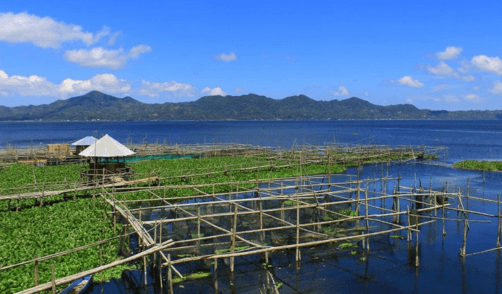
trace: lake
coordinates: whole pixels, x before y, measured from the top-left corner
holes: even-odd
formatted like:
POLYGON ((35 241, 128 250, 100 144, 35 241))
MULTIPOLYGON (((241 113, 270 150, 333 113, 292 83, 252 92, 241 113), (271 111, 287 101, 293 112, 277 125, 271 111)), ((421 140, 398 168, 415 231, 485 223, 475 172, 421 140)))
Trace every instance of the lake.
MULTIPOLYGON (((493 199, 502 191, 502 173, 455 170, 448 165, 463 159, 494 160, 502 158, 502 122, 498 121, 384 121, 243 121, 201 122, 0 122, 0 149, 8 145, 23 146, 76 141, 84 136, 93 135, 97 137, 108 134, 123 143, 131 139, 133 143, 154 142, 171 144, 178 143, 246 143, 285 148, 289 148, 294 144, 322 144, 326 142, 356 144, 444 146, 448 148, 445 166, 393 163, 388 172, 393 176, 402 175, 402 185, 408 186, 414 182, 415 175, 427 188, 430 180, 434 189, 441 190, 448 181, 450 191, 466 191, 466 181, 470 181, 469 195, 493 199)), ((410 251, 405 240, 391 240, 387 237, 377 237, 371 240, 372 248, 367 260, 363 261, 353 256, 338 256, 326 247, 306 248, 301 266, 297 268, 294 261, 294 251, 276 253, 271 256, 272 272, 277 281, 284 282, 281 293, 467 293, 476 291, 482 293, 497 293, 502 290, 502 260, 498 251, 460 258, 458 253, 462 243, 463 224, 453 221, 446 222, 447 235, 443 239, 441 221, 422 227, 419 239, 420 267, 414 267, 414 245, 410 251)), ((220 293, 258 293, 257 288, 262 284, 263 274, 257 257, 236 258, 236 271, 232 278, 225 267, 219 267, 218 278, 220 293)), ((467 241, 467 253, 475 252, 496 247, 496 220, 491 223, 472 223, 467 241)), ((147 290, 139 288, 140 272, 124 273, 123 279, 100 285, 95 285, 86 293, 153 293, 160 290, 151 285, 147 290)), ((175 286, 175 293, 214 293, 211 277, 175 286)), ((468 208, 489 213, 497 213, 496 205, 473 200, 468 208)), ((380 175, 381 164, 364 166, 361 177, 366 178, 380 175)), ((469 219, 487 219, 479 216, 470 215, 469 219)), ((356 174, 355 169, 349 169, 346 174, 356 174)), ((456 218, 455 212, 449 212, 449 217, 456 218)), ((378 185, 370 188, 380 189, 378 185)))

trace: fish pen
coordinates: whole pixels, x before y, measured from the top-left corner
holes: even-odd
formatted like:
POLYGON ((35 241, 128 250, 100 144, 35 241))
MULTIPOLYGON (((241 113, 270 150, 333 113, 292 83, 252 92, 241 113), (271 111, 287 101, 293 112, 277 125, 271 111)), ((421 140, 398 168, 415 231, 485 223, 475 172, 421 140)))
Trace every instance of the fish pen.
MULTIPOLYGON (((259 155, 263 161, 231 164, 174 171, 152 170, 146 174, 135 173, 133 180, 116 182, 103 174, 101 179, 81 182, 86 184, 56 182, 45 184, 40 192, 40 184, 10 189, 8 195, 1 195, 0 200, 35 199, 35 206, 46 197, 68 193, 72 197, 92 197, 93 205, 99 201, 106 206, 110 226, 114 232, 119 225, 125 230, 115 238, 137 238, 137 246, 133 248, 133 256, 124 259, 124 263, 142 258, 145 284, 148 262, 156 271, 156 287, 166 287, 172 293, 173 282, 185 280, 191 273, 190 268, 195 264, 213 268, 216 276, 218 267, 228 266, 229 272, 234 272, 241 258, 254 256, 268 265, 271 254, 284 251, 294 255, 295 262, 301 263, 303 255, 312 248, 318 247, 336 252, 348 253, 358 249, 367 257, 376 239, 384 237, 404 238, 416 247, 415 266, 419 267, 418 242, 422 227, 431 224, 443 224, 452 221, 464 224, 464 240, 459 254, 463 257, 500 249, 501 231, 500 208, 497 214, 469 210, 469 201, 495 202, 500 207, 500 201, 470 196, 459 191, 449 191, 448 182, 442 191, 422 186, 421 182, 408 187, 403 185, 401 175, 391 176, 384 160, 414 161, 444 154, 442 148, 412 147, 326 145, 324 146, 304 146, 290 150, 271 150, 259 155), (473 222, 489 222, 494 219, 498 220, 497 245, 480 252, 466 252, 469 224, 473 222), (295 170, 297 176, 238 180, 238 174, 254 175, 258 171, 295 170), (381 176, 363 179, 359 172, 363 164, 381 162, 381 176), (347 166, 358 166, 357 175, 332 173, 329 168, 335 163, 347 166), (326 165, 328 173, 308 174, 307 167, 315 164, 326 165), (228 176, 230 180, 207 182, 222 175, 228 176), (487 217, 483 220, 468 218, 472 215, 487 217), (456 217, 448 217, 448 212, 456 212, 456 217)), ((115 262, 92 269, 28 289, 24 293, 35 293, 74 280, 90 272, 97 273, 118 264, 115 262)), ((35 265, 42 260, 51 260, 54 256, 46 256, 21 263, 35 265)), ((267 280, 277 278, 267 270, 267 280)), ((21 264, 4 266, 1 272, 21 264)), ((202 158, 189 159, 195 163, 202 158)), ((215 277, 215 290, 219 286, 215 277)))

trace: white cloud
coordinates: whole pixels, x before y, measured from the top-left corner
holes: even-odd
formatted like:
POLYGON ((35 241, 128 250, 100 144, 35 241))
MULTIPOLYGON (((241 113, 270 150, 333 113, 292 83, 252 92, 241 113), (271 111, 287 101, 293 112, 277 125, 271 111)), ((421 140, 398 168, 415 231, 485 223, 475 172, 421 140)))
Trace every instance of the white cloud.
POLYGON ((456 69, 460 72, 463 73, 467 73, 469 71, 470 67, 470 65, 467 59, 464 58, 460 63, 461 66, 458 68, 456 69))
POLYGON ((53 96, 57 91, 57 86, 50 82, 45 78, 36 75, 32 75, 28 77, 24 76, 14 75, 10 76, 4 71, 0 69, 0 89, 2 90, 1 94, 4 96, 11 96, 15 95, 24 96, 53 96))
POLYGON ((445 51, 441 52, 437 52, 436 55, 438 59, 445 60, 454 59, 458 57, 462 51, 463 49, 460 47, 447 47, 445 51))
POLYGON ((138 58, 142 53, 149 52, 152 50, 150 46, 144 45, 139 45, 130 49, 129 53, 124 53, 122 48, 115 50, 109 50, 102 47, 98 47, 87 50, 88 49, 70 50, 65 52, 65 59, 71 62, 77 63, 81 66, 92 67, 101 67, 113 69, 118 69, 124 67, 129 59, 133 58, 138 58))
POLYGON ((492 89, 491 89, 488 91, 494 94, 502 94, 502 82, 500 81, 495 81, 492 89))
POLYGON ((218 54, 215 58, 220 61, 229 62, 236 61, 237 59, 237 58, 236 54, 232 52, 233 53, 227 54, 223 53, 219 55, 218 54))
POLYGON ((58 48, 62 42, 75 41, 81 41, 88 45, 95 43, 101 38, 109 33, 109 29, 106 27, 95 35, 92 33, 83 31, 80 26, 58 22, 49 17, 41 17, 24 12, 16 14, 10 12, 8 13, 0 13, 0 40, 13 43, 30 42, 42 48, 58 48))
POLYGON ((464 96, 465 101, 466 100, 474 102, 481 102, 481 98, 476 94, 470 93, 464 96))
POLYGON ((138 90, 139 95, 145 95, 151 97, 158 97, 162 93, 166 93, 170 96, 175 97, 195 97, 196 88, 191 85, 187 84, 180 83, 173 81, 160 83, 156 82, 151 82, 142 80, 142 86, 138 90))
POLYGON ((414 87, 422 87, 425 85, 417 80, 412 80, 414 79, 410 76, 405 76, 401 78, 398 81, 400 84, 409 86, 414 87))
POLYGON ((408 103, 413 103, 413 99, 409 98, 407 98, 406 101, 408 103))
POLYGON ((428 65, 426 67, 429 73, 442 76, 451 76, 465 82, 471 82, 475 80, 475 77, 471 75, 467 76, 461 76, 456 72, 447 64, 443 61, 442 61, 435 67, 428 65))
POLYGON ((214 88, 212 89, 208 87, 206 87, 200 92, 203 94, 209 96, 217 96, 215 95, 225 96, 228 94, 219 87, 214 88))
POLYGON ((119 31, 117 32, 116 32, 109 38, 108 43, 109 46, 113 46, 115 44, 117 37, 122 33, 119 31))
POLYGON ((242 88, 238 87, 239 88, 235 88, 234 91, 234 92, 238 94, 243 92, 246 91, 242 88))
POLYGON ((454 75, 454 70, 443 61, 442 61, 435 67, 433 67, 429 65, 427 66, 427 70, 431 73, 438 75, 448 76, 450 75, 454 75))
POLYGON ((485 55, 477 55, 479 56, 474 56, 471 61, 472 64, 481 70, 487 72, 499 75, 502 75, 502 60, 498 57, 489 57, 485 55))
POLYGON ((478 91, 480 88, 480 86, 475 86, 474 85, 473 90, 478 91))
POLYGON ((339 86, 338 89, 338 91, 329 90, 330 93, 335 96, 345 96, 350 94, 346 87, 342 86, 339 86))
POLYGON ((122 79, 118 79, 115 75, 111 74, 98 74, 88 80, 75 80, 68 78, 63 81, 59 86, 59 91, 61 96, 71 95, 76 94, 83 94, 90 91, 95 90, 104 92, 109 93, 124 93, 129 92, 131 88, 130 84, 126 81, 122 79))
POLYGON ((87 80, 75 80, 68 78, 61 82, 61 84, 55 84, 49 81, 44 77, 33 75, 28 77, 16 75, 10 76, 0 69, 0 89, 3 89, 0 93, 4 96, 29 96, 40 97, 44 96, 66 98, 70 95, 81 94, 94 90, 102 91, 108 93, 124 93, 130 91, 130 84, 124 80, 118 78, 112 74, 99 74, 87 80))
POLYGON ((364 94, 365 96, 369 96, 371 94, 367 91, 365 91, 364 94))

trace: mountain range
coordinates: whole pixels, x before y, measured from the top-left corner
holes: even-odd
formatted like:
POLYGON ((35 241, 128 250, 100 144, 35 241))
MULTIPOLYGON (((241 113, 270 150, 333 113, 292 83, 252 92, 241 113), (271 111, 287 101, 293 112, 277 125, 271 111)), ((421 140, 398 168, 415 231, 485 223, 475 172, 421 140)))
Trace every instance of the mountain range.
POLYGON ((80 121, 99 120, 122 121, 213 120, 327 120, 368 119, 502 119, 502 111, 498 110, 490 111, 455 111, 419 109, 411 104, 404 104, 384 106, 376 105, 362 99, 354 97, 343 100, 319 101, 314 100, 304 95, 292 96, 278 100, 254 94, 250 94, 239 96, 206 96, 191 102, 152 104, 140 102, 130 97, 119 98, 96 91, 92 91, 84 95, 63 100, 59 100, 49 104, 12 107, 0 106, 0 121, 40 120, 45 121, 80 121))

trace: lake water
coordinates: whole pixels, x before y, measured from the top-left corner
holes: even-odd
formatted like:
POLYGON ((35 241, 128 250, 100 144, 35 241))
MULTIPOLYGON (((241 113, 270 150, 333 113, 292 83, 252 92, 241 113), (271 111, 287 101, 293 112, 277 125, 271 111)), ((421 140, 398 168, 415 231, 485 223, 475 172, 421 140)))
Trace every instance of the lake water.
MULTIPOLYGON (((321 144, 328 142, 359 144, 444 146, 448 148, 445 166, 393 163, 388 174, 403 177, 402 185, 408 186, 414 182, 415 175, 427 188, 430 180, 434 189, 442 189, 447 181, 450 191, 466 191, 466 181, 470 180, 469 195, 496 200, 496 195, 502 191, 502 173, 455 170, 447 165, 463 159, 494 160, 502 158, 502 121, 310 121, 306 122, 284 121, 262 121, 224 122, 0 122, 0 148, 10 145, 22 146, 75 141, 85 136, 92 135, 99 137, 107 133, 124 144, 128 139, 136 143, 146 142, 173 143, 244 143, 289 148, 295 143, 321 144)), ((367 261, 360 261, 360 255, 352 256, 337 255, 327 247, 318 247, 302 251, 303 260, 299 269, 294 263, 294 251, 288 253, 276 253, 271 256, 272 272, 277 282, 284 282, 281 293, 495 293, 502 291, 502 258, 497 251, 461 258, 458 251, 462 244, 463 225, 455 221, 448 221, 446 227, 447 235, 443 239, 441 221, 422 227, 419 239, 420 268, 414 266, 414 246, 410 249, 405 241, 391 239, 387 236, 371 239, 371 251, 367 261)), ((219 266, 218 279, 220 293, 256 293, 264 280, 260 260, 252 256, 236 260, 236 271, 232 278, 225 266, 219 266)), ((141 272, 127 272, 122 279, 94 286, 87 293, 158 293, 159 289, 152 285, 146 289, 138 288, 141 272)), ((493 248, 496 244, 497 221, 493 219, 492 223, 472 223, 467 241, 467 253, 493 248)), ((175 293, 214 293, 212 279, 208 278, 175 286, 175 293)), ((478 201, 473 201, 468 204, 470 209, 497 214, 496 205, 478 201)), ((362 178, 380 176, 382 165, 364 166, 362 173, 362 178)), ((469 219, 488 219, 470 214, 469 219)), ((448 212, 449 217, 456 218, 456 212, 448 212)), ((348 169, 347 174, 356 174, 355 169, 348 169)), ((379 185, 369 188, 380 189, 379 185)))

